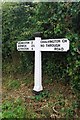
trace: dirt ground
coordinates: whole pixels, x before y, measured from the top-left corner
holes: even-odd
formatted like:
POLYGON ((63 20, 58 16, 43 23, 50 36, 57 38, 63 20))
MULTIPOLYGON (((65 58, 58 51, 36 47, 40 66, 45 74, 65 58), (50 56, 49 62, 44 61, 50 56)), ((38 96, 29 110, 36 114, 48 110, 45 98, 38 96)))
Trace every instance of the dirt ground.
POLYGON ((80 117, 80 109, 76 108, 72 109, 70 108, 72 108, 72 104, 77 100, 76 96, 74 92, 70 86, 71 85, 65 85, 59 81, 60 82, 53 81, 52 83, 48 83, 48 84, 44 82, 43 83, 43 88, 44 88, 41 94, 40 92, 40 95, 35 95, 33 91, 33 81, 32 81, 28 83, 26 83, 22 81, 20 81, 20 87, 17 89, 11 89, 9 90, 5 84, 3 84, 2 91, 3 95, 2 93, 2 102, 7 101, 5 100, 9 100, 13 98, 15 99, 20 98, 21 98, 25 104, 27 110, 28 109, 32 111, 35 113, 36 113, 37 117, 40 118, 42 117, 42 113, 45 117, 58 118, 62 118, 64 117, 66 113, 65 114, 65 110, 67 110, 67 115, 70 110, 70 109, 73 110, 74 114, 74 118, 76 118, 76 116, 80 117))

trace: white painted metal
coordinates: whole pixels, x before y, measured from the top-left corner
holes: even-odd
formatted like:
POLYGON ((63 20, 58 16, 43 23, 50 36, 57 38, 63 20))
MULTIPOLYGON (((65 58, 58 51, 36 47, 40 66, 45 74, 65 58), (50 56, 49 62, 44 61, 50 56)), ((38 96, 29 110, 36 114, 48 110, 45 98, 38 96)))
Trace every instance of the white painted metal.
POLYGON ((40 44, 41 38, 39 37, 35 37, 35 67, 34 80, 34 86, 33 90, 38 92, 43 90, 42 83, 42 69, 41 66, 42 68, 41 61, 41 57, 40 44))
MULTIPOLYGON (((65 38, 61 39, 50 39, 42 40, 39 42, 40 46, 40 51, 59 51, 57 52, 61 51, 59 52, 64 52, 69 50, 69 40, 65 38)), ((17 46, 17 50, 20 51, 35 51, 35 41, 33 40, 29 40, 31 41, 18 41, 17 46)))
POLYGON ((69 40, 65 38, 61 39, 53 39, 41 40, 41 38, 39 37, 35 37, 35 40, 25 41, 18 41, 17 46, 17 50, 20 51, 35 51, 35 67, 33 68, 35 68, 34 72, 35 70, 34 75, 34 86, 33 90, 37 92, 39 92, 43 90, 42 83, 42 70, 41 66, 42 68, 41 61, 41 51, 59 51, 57 52, 62 51, 60 52, 68 51, 69 49, 69 40))

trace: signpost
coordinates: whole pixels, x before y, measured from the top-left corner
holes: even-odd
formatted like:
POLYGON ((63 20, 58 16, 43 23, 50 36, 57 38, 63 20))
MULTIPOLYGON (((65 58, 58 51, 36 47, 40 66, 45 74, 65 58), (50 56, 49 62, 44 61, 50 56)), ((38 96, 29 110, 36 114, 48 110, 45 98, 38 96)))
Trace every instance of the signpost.
POLYGON ((40 34, 38 33, 37 35, 36 33, 35 40, 25 41, 18 41, 17 44, 17 50, 20 51, 35 51, 35 65, 34 80, 34 86, 33 90, 37 92, 39 92, 43 90, 42 83, 42 70, 41 66, 42 68, 41 61, 41 51, 52 51, 63 52, 67 52, 69 49, 69 40, 65 38, 59 39, 49 39, 41 40, 40 34))

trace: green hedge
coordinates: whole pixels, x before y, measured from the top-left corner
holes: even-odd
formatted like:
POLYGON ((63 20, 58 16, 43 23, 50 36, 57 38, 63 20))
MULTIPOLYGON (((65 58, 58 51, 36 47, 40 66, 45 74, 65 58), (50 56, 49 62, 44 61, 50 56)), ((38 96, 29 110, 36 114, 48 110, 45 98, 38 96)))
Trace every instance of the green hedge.
POLYGON ((2 24, 3 28, 2 40, 3 44, 3 68, 6 68, 4 67, 6 63, 10 63, 13 64, 14 68, 15 68, 13 72, 19 71, 23 72, 32 71, 33 73, 34 57, 34 53, 28 52, 17 52, 16 47, 17 40, 18 41, 25 40, 34 39, 34 38, 33 34, 38 31, 43 33, 43 37, 41 37, 45 39, 48 38, 63 38, 65 37, 69 39, 70 43, 70 50, 67 52, 62 53, 54 52, 42 52, 43 72, 43 74, 47 74, 49 76, 54 79, 59 79, 65 81, 65 83, 71 83, 74 89, 75 88, 79 93, 80 91, 80 73, 79 75, 80 67, 80 55, 77 51, 77 49, 80 45, 80 21, 80 12, 79 7, 80 9, 80 4, 79 2, 73 3, 64 2, 64 3, 57 2, 49 3, 30 3, 27 2, 23 3, 7 3, 9 2, 2 4, 3 10, 3 15, 2 13, 3 20, 2 24), (17 62, 18 64, 15 63, 17 62))

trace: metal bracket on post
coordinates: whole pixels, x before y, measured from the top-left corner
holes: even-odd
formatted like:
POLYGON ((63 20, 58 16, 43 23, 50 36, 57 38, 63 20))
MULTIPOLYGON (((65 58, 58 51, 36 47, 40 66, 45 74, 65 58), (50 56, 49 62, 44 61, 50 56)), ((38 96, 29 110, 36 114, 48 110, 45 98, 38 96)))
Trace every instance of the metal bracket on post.
POLYGON ((34 77, 34 86, 33 90, 36 94, 40 93, 43 89, 42 84, 42 70, 41 57, 40 45, 41 37, 41 33, 38 32, 34 34, 35 36, 35 68, 34 72, 35 70, 34 77))

